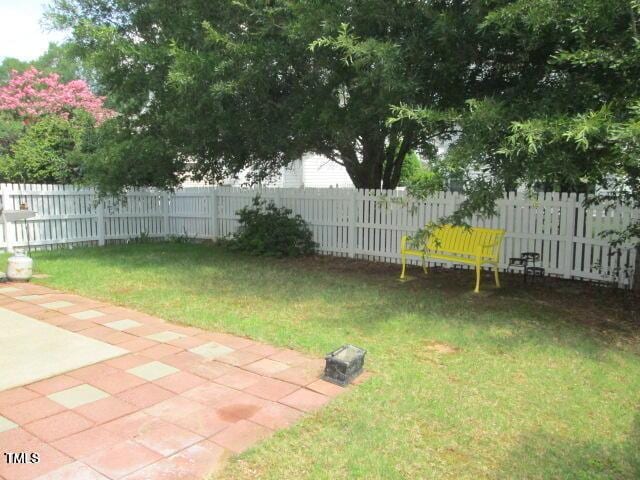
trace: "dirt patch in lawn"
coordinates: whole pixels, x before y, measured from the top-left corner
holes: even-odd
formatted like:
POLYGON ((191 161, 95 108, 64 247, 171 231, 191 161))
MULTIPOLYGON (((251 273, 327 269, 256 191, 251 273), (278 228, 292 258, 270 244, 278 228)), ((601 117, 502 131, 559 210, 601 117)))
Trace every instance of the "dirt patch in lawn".
POLYGON ((427 342, 424 347, 428 351, 433 352, 439 354, 452 354, 456 353, 460 350, 453 346, 444 343, 434 342, 427 342))

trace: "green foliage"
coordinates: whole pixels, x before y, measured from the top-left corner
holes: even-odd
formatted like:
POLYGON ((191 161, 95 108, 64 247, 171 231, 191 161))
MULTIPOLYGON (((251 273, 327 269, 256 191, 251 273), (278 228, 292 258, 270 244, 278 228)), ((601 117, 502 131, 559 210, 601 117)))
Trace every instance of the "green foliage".
POLYGON ((278 207, 271 201, 263 200, 258 196, 253 199, 252 204, 238 211, 240 227, 230 243, 230 248, 255 255, 279 257, 294 257, 314 254, 316 247, 310 228, 300 215, 291 216, 292 211, 284 207, 278 207))
POLYGON ((125 186, 140 187, 154 185, 169 189, 179 185, 182 179, 177 173, 183 160, 167 141, 156 136, 154 131, 134 133, 124 126, 127 120, 118 117, 105 122, 98 128, 91 131, 87 138, 86 147, 87 153, 83 160, 83 182, 98 186, 102 195, 118 195, 122 193, 125 186))
POLYGON ((23 122, 16 119, 6 112, 0 112, 0 157, 10 153, 12 145, 23 135, 25 128, 23 122))
MULTIPOLYGON (((448 155, 434 167, 447 178, 462 179, 463 191, 470 197, 457 215, 458 220, 475 212, 491 214, 495 200, 509 190, 523 187, 589 193, 589 201, 622 203, 636 207, 640 206, 640 164, 637 146, 639 137, 637 105, 640 101, 640 38, 637 31, 640 9, 638 1, 620 0, 568 0, 560 2, 549 0, 494 1, 485 5, 478 27, 477 46, 478 83, 468 92, 467 108, 458 110, 456 139, 448 155)), ((422 106, 397 107, 395 119, 418 118, 425 114, 422 106)), ((621 235, 628 239, 639 227, 633 226, 621 235)))
POLYGON ((2 182, 45 183, 75 183, 80 178, 83 159, 85 155, 84 146, 86 136, 93 127, 93 121, 90 115, 78 111, 71 119, 66 119, 52 115, 43 117, 33 124, 26 128, 24 134, 8 147, 6 152, 0 158, 0 178, 2 182))
MULTIPOLYGON (((177 175, 191 169, 194 178, 218 181, 252 166, 252 180, 260 180, 308 152, 320 153, 344 165, 356 187, 393 188, 398 184, 405 155, 419 145, 428 145, 451 131, 450 112, 461 107, 474 76, 469 74, 469 63, 473 61, 479 10, 453 2, 309 0, 174 2, 124 2, 116 0, 57 0, 50 17, 55 26, 70 28, 84 61, 99 72, 99 79, 128 121, 121 126, 131 131, 131 142, 152 136, 178 154, 177 175), (393 113, 392 106, 405 103, 419 106, 432 115, 386 122, 393 113)), ((156 158, 127 158, 131 165, 148 160, 153 171, 156 158)), ((161 157, 159 170, 164 172, 165 158, 161 157)), ((159 187, 167 184, 158 176, 159 187)))
POLYGON ((413 151, 408 153, 405 157, 402 168, 399 183, 400 186, 405 186, 414 178, 420 175, 420 174, 427 169, 423 166, 419 156, 413 151))

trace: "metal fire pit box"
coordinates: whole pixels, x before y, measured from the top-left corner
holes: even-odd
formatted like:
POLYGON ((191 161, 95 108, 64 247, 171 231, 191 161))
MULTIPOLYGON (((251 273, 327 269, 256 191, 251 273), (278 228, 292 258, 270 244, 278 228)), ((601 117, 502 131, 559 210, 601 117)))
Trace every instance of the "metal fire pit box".
POLYGON ((325 356, 326 364, 323 379, 337 385, 344 386, 348 384, 362 372, 366 350, 360 348, 353 345, 347 344, 325 356))

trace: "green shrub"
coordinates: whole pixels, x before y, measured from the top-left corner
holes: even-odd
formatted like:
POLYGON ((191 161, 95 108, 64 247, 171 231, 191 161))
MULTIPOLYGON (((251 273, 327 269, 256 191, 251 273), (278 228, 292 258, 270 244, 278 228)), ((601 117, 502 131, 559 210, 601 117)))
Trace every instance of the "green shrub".
POLYGON ((293 216, 291 210, 284 207, 277 208, 273 201, 266 202, 258 196, 253 199, 252 204, 238 211, 240 226, 230 243, 230 248, 256 255, 280 257, 293 257, 314 254, 317 246, 313 240, 310 228, 300 215, 293 216))

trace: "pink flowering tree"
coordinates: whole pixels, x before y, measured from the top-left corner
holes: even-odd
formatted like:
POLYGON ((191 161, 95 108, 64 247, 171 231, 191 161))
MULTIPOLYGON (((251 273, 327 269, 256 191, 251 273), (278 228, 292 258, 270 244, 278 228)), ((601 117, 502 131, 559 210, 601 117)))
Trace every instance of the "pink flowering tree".
POLYGON ((67 83, 60 82, 58 74, 45 74, 32 67, 21 73, 13 71, 7 84, 0 86, 0 111, 12 113, 26 123, 30 123, 40 117, 47 115, 55 115, 69 120, 75 110, 83 110, 90 114, 98 124, 115 115, 114 111, 104 107, 104 97, 94 95, 84 80, 74 80, 67 83))

